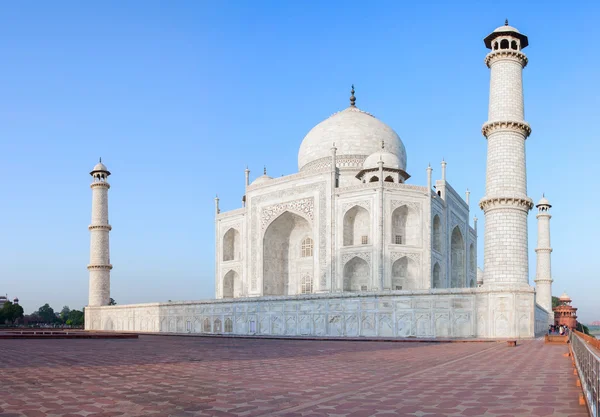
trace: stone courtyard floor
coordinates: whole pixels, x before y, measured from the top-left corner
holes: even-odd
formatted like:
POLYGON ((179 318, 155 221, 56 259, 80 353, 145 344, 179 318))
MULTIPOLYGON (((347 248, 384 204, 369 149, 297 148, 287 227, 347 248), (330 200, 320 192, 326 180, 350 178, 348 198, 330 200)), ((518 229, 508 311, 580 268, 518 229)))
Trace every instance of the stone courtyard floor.
POLYGON ((140 339, 26 340, 0 340, 0 416, 61 417, 156 416, 327 416, 335 417, 390 416, 587 416, 586 407, 578 405, 578 390, 570 359, 562 355, 567 352, 567 345, 545 345, 539 340, 523 342, 512 348, 505 343, 413 343, 275 340, 161 336, 140 336, 140 339))

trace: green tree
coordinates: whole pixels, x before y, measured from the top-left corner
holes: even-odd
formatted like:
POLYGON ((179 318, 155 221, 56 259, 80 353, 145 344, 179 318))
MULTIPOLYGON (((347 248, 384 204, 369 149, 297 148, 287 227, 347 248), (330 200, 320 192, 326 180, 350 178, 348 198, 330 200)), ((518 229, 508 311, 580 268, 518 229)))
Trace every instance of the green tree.
POLYGON ((72 326, 83 326, 84 324, 84 315, 83 311, 75 310, 71 310, 69 314, 67 321, 66 319, 66 324, 72 326))
POLYGON ((117 302, 111 297, 109 301, 109 304, 107 305, 117 305, 117 302))
POLYGON ((57 321, 57 318, 53 309, 46 302, 46 304, 39 308, 37 312, 33 313, 39 316, 43 322, 48 323, 53 323, 57 321))
POLYGON ((559 298, 554 296, 552 296, 552 308, 554 308, 558 306, 560 302, 559 303, 559 298))
POLYGON ((4 304, 2 309, 0 309, 0 324, 4 324, 7 323, 11 325, 15 323, 15 321, 23 317, 23 309, 20 305, 11 303, 10 301, 4 304))
POLYGON ((66 322, 69 317, 70 311, 71 311, 69 307, 68 306, 64 306, 61 311, 60 313, 60 317, 63 323, 67 323, 66 322))

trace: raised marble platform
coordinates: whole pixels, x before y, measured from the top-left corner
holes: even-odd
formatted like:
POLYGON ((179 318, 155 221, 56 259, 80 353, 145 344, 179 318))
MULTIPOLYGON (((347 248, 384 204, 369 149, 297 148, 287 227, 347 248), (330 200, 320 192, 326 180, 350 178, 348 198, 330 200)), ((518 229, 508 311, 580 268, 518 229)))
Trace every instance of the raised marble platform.
POLYGON ((248 298, 92 307, 85 308, 87 330, 247 335, 354 337, 435 338, 532 338, 536 332, 536 322, 533 291, 528 289, 508 292, 491 291, 480 288, 397 291, 354 293, 333 293, 289 296, 248 298))

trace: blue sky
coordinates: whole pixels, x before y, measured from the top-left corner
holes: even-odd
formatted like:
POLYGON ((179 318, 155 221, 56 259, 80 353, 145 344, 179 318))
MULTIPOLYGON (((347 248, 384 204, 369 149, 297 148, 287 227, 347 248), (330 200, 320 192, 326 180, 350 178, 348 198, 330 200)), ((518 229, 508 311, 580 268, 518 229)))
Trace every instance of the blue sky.
MULTIPOLYGON (((482 61, 486 53, 482 39, 506 19, 529 37, 529 64, 524 73, 526 117, 534 132, 527 142, 529 194, 536 202, 544 191, 553 205, 552 229, 554 294, 570 293, 583 321, 600 320, 600 293, 597 210, 600 199, 595 191, 600 143, 594 123, 598 119, 600 59, 597 53, 599 3, 556 2, 347 2, 186 1, 70 2, 4 2, 0 7, 0 43, 2 87, 0 94, 0 181, 2 189, 0 228, 0 292, 19 297, 27 313, 48 301, 55 309, 84 307, 87 300, 91 192, 89 172, 100 156, 112 172, 110 198, 112 296, 120 303, 212 298, 214 294, 214 195, 219 192, 222 210, 238 208, 244 191, 244 168, 250 166, 252 178, 261 174, 264 164, 273 177, 297 172, 297 151, 304 135, 317 123, 347 106, 350 84, 356 84, 357 105, 395 128, 406 146, 411 183, 425 185, 427 164, 434 166, 434 178, 440 177, 439 162, 445 157, 449 181, 456 190, 471 189, 472 215, 479 217, 481 233, 484 217, 475 203, 484 195, 486 143, 479 129, 487 117, 489 71, 482 61)), ((530 278, 535 277, 536 213, 529 216, 530 278)), ((483 254, 483 236, 480 232, 479 253, 483 254)))

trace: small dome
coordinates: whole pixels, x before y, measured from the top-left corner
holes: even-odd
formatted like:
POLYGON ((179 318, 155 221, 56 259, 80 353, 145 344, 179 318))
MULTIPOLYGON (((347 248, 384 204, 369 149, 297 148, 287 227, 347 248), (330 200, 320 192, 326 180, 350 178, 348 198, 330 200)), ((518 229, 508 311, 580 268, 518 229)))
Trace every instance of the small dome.
POLYGON ((257 185, 265 183, 272 179, 273 178, 265 174, 255 179, 251 184, 252 185, 257 185))
POLYGON ((566 292, 564 292, 559 298, 560 301, 571 301, 570 297, 568 296, 566 292))
POLYGON ((494 33, 509 32, 513 32, 520 33, 517 29, 511 26, 507 25, 504 25, 497 28, 493 31, 494 33))
POLYGON ((96 164, 93 169, 92 172, 99 171, 103 171, 108 172, 108 170, 106 166, 100 162, 101 163, 96 164))
POLYGON ((365 160, 363 164, 363 169, 370 169, 379 167, 379 161, 383 161, 383 167, 386 168, 401 169, 402 163, 398 157, 398 156, 384 149, 380 149, 380 150, 368 156, 365 160))
POLYGON ((536 207, 542 206, 543 205, 548 206, 552 207, 551 206, 548 200, 543 196, 537 204, 536 207))
POLYGON ((335 114, 317 125, 306 135, 301 144, 298 155, 298 167, 300 171, 308 164, 322 159, 331 157, 331 149, 334 143, 337 148, 337 157, 348 157, 357 160, 357 169, 361 168, 360 163, 368 156, 380 150, 381 142, 385 142, 387 150, 396 156, 399 161, 397 164, 399 169, 406 170, 406 150, 400 138, 393 129, 370 114, 352 105, 346 109, 335 114))

